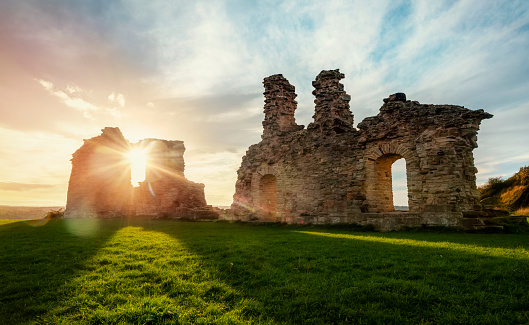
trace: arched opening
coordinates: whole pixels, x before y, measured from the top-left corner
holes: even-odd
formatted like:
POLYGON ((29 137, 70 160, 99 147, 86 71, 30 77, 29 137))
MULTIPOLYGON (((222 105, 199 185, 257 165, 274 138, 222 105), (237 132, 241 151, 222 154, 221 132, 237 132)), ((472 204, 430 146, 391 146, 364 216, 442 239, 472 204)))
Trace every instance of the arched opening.
POLYGON ((385 154, 377 159, 374 163, 374 180, 371 195, 371 202, 374 207, 376 212, 391 212, 395 211, 395 205, 408 206, 407 182, 406 169, 406 163, 402 156, 395 154, 385 154), (393 164, 398 161, 401 161, 395 165, 393 164), (396 177, 392 176, 394 171, 396 177))
POLYGON ((271 220, 275 220, 277 216, 277 181, 275 175, 268 174, 263 176, 260 180, 259 185, 259 206, 261 211, 264 215, 264 218, 271 220))
POLYGON ((402 210, 406 211, 409 210, 408 190, 407 181, 407 175, 406 162, 404 158, 395 161, 391 166, 392 180, 393 204, 396 210, 402 210))

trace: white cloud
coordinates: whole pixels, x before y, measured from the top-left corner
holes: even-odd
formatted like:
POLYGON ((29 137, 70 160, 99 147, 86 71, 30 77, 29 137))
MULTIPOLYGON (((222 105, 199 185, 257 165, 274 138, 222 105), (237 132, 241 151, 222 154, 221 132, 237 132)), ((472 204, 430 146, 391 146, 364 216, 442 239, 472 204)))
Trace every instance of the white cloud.
POLYGON ((80 87, 76 86, 69 85, 66 87, 66 91, 70 94, 76 94, 81 93, 82 89, 80 87))
POLYGON ((41 80, 37 80, 50 94, 60 99, 62 103, 69 107, 76 109, 82 112, 85 118, 93 119, 91 112, 100 110, 100 107, 97 106, 79 97, 72 97, 79 92, 79 88, 70 86, 66 88, 68 93, 60 90, 56 90, 52 82, 40 79, 41 80))
POLYGON ((117 103, 120 107, 124 107, 125 105, 125 99, 124 95, 120 93, 116 94, 113 92, 108 96, 108 100, 112 103, 117 103))
MULTIPOLYGON (((69 107, 73 108, 82 112, 84 117, 91 120, 95 120, 94 112, 102 112, 115 118, 120 118, 122 115, 120 110, 116 107, 108 107, 97 105, 86 100, 82 96, 84 95, 85 91, 79 87, 70 85, 66 86, 65 91, 61 90, 57 90, 53 83, 49 81, 41 79, 37 79, 37 82, 52 95, 60 99, 63 104, 69 107)), ((108 96, 108 100, 122 108, 125 106, 125 99, 124 95, 120 93, 116 94, 113 92, 108 96)))
POLYGON ((37 80, 45 89, 49 91, 53 91, 53 83, 45 80, 37 80))

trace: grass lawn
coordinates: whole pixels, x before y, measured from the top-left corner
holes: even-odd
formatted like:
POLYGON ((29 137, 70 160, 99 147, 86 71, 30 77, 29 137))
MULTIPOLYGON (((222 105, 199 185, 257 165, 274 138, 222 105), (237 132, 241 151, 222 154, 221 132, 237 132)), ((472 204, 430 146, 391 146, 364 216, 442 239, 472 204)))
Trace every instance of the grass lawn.
POLYGON ((46 222, 8 220, 0 222, 0 324, 301 324, 529 324, 529 234, 488 234, 412 232, 368 233, 308 227, 255 226, 242 224, 135 220, 53 220, 46 222))

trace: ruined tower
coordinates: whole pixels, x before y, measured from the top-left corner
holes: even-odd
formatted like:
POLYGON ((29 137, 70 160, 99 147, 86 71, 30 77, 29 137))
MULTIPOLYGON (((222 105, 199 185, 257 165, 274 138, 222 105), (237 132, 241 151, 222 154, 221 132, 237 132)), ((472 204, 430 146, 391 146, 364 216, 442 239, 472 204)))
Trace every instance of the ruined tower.
POLYGON ((250 147, 243 158, 238 174, 232 209, 238 218, 245 220, 254 219, 295 223, 347 223, 370 224, 382 230, 387 230, 426 225, 443 225, 464 228, 475 228, 483 225, 483 215, 475 182, 476 176, 472 151, 476 146, 476 137, 481 120, 493 117, 482 110, 475 111, 453 105, 427 105, 408 100, 403 93, 394 94, 385 99, 378 115, 364 119, 355 130, 349 104, 350 98, 339 81, 345 76, 337 70, 323 70, 313 83, 315 99, 314 121, 305 129, 294 122, 295 96, 294 89, 282 75, 265 78, 265 117, 262 141, 250 147), (395 212, 393 202, 391 165, 398 159, 405 159, 407 178, 409 213, 395 212))
POLYGON ((342 133, 354 130, 354 120, 353 115, 349 108, 349 102, 351 98, 344 90, 344 85, 339 82, 346 76, 337 70, 324 70, 315 78, 317 79, 311 83, 315 89, 312 93, 315 97, 315 114, 313 115, 314 123, 309 124, 309 128, 320 128, 322 132, 327 132, 331 131, 337 133, 342 133))
POLYGON ((265 116, 263 123, 263 133, 262 137, 265 138, 279 135, 283 133, 302 129, 304 127, 296 124, 294 115, 297 107, 295 88, 280 74, 278 74, 265 78, 263 82, 265 90, 264 94, 265 98, 264 112, 265 116))

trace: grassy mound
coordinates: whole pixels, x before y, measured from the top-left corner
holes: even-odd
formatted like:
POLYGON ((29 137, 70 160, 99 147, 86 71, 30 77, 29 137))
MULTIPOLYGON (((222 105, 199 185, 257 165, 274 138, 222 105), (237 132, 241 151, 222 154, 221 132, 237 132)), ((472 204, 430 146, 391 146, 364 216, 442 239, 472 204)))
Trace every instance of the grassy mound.
POLYGON ((415 233, 373 233, 311 227, 257 227, 243 224, 134 220, 52 219, 27 222, 0 221, 0 319, 6 324, 346 324, 528 324, 529 289, 529 242, 527 234, 415 233))
POLYGON ((529 215, 529 167, 522 167, 518 173, 505 180, 500 177, 489 179, 488 183, 478 188, 481 194, 481 202, 486 205, 506 210, 514 214, 529 215))

